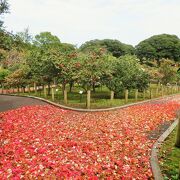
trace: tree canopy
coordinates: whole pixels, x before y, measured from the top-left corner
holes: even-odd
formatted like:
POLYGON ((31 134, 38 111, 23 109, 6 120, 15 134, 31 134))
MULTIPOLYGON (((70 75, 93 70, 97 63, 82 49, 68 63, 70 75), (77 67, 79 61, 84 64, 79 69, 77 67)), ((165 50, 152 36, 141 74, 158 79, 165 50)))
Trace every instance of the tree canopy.
POLYGON ((138 57, 142 60, 143 60, 143 58, 150 60, 156 59, 160 65, 160 60, 163 58, 167 58, 176 61, 180 61, 180 39, 175 35, 163 34, 159 34, 161 35, 156 35, 149 38, 139 43, 136 47, 136 53, 138 57))
POLYGON ((134 50, 135 51, 133 46, 131 45, 126 44, 119 42, 121 41, 110 39, 106 39, 102 40, 94 40, 88 41, 81 45, 80 49, 82 52, 86 52, 93 51, 96 49, 104 48, 106 49, 108 53, 111 53, 114 57, 118 57, 117 58, 126 54, 132 54, 130 55, 134 54, 134 50))
POLYGON ((9 4, 8 4, 7 0, 0 0, 0 29, 2 27, 3 23, 3 21, 1 19, 2 15, 6 13, 8 13, 9 8, 9 4))
POLYGON ((135 56, 129 55, 124 55, 126 56, 122 56, 118 59, 117 59, 113 65, 113 75, 111 80, 107 82, 107 86, 117 94, 121 92, 125 89, 138 89, 142 90, 148 87, 149 77, 148 75, 144 70, 139 63, 139 59, 135 56))

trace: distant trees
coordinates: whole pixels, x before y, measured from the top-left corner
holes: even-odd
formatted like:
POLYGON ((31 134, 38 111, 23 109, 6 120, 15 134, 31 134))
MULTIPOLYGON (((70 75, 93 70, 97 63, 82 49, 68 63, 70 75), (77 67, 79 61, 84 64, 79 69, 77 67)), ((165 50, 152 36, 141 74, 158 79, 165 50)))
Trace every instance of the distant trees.
POLYGON ((161 79, 160 79, 163 84, 166 85, 167 83, 171 83, 175 82, 174 83, 176 82, 178 77, 177 72, 177 68, 174 68, 172 61, 168 60, 164 60, 161 64, 161 65, 159 69, 159 73, 161 74, 160 77, 161 75, 161 79))
POLYGON ((140 58, 140 60, 135 54, 135 50, 133 46, 122 43, 117 40, 106 39, 89 41, 85 43, 78 49, 74 45, 66 43, 62 43, 58 37, 48 32, 42 32, 33 38, 27 29, 14 35, 1 31, 4 36, 0 36, 0 56, 1 60, 0 65, 7 72, 4 76, 1 71, 1 82, 5 83, 9 86, 20 87, 24 87, 29 84, 36 83, 40 85, 48 85, 48 93, 50 93, 50 85, 56 81, 57 83, 61 84, 63 90, 65 90, 68 83, 71 91, 73 84, 76 83, 87 91, 91 90, 95 91, 95 88, 100 85, 106 85, 109 89, 117 94, 125 89, 135 89, 144 90, 148 85, 150 78, 164 84, 169 83, 174 83, 177 79, 177 68, 174 60, 178 62, 178 48, 179 42, 176 36, 166 35, 161 35, 157 37, 143 41, 136 48, 136 52, 140 58), (174 59, 170 60, 164 59, 162 61, 161 57, 171 57, 172 54, 174 59), (143 64, 145 58, 146 62, 146 65, 143 64), (160 47, 160 51, 156 49, 160 47), (173 54, 173 52, 177 52, 177 54, 173 54), (156 64, 159 63, 159 68, 156 64), (152 63, 148 64, 147 61, 152 63))
POLYGON ((111 54, 115 57, 117 57, 117 58, 126 54, 131 54, 131 55, 135 53, 135 50, 133 46, 132 45, 128 45, 120 42, 121 41, 109 39, 105 39, 103 40, 96 40, 88 41, 81 45, 80 49, 82 52, 86 52, 95 51, 93 50, 103 48, 107 50, 107 52, 111 54))
POLYGON ((161 60, 162 58, 170 59, 176 61, 180 61, 180 40, 177 36, 173 35, 166 34, 162 34, 160 35, 156 35, 149 38, 139 43, 136 47, 136 53, 138 57, 142 60, 145 59, 150 61, 155 59, 158 63, 160 66, 161 60))

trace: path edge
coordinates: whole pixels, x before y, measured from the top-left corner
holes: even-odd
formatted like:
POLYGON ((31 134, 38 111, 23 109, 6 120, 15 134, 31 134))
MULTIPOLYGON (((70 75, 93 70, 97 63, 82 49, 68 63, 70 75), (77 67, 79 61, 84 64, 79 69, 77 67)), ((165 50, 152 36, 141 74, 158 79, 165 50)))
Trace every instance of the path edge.
POLYGON ((162 144, 165 140, 172 132, 178 124, 178 119, 175 119, 173 123, 171 125, 156 141, 153 145, 151 152, 151 156, 150 161, 151 166, 154 179, 157 180, 164 180, 159 164, 158 158, 159 148, 160 148, 162 144))
POLYGON ((13 94, 4 94, 0 93, 0 95, 10 96, 23 97, 35 99, 45 102, 54 106, 68 110, 76 111, 81 112, 100 112, 116 110, 125 108, 130 107, 136 105, 140 105, 144 103, 147 103, 153 101, 159 100, 165 98, 172 97, 178 95, 180 95, 179 93, 156 98, 145 100, 133 103, 131 103, 124 105, 110 108, 94 109, 87 109, 75 108, 71 107, 56 103, 46 99, 34 96, 23 95, 13 94))

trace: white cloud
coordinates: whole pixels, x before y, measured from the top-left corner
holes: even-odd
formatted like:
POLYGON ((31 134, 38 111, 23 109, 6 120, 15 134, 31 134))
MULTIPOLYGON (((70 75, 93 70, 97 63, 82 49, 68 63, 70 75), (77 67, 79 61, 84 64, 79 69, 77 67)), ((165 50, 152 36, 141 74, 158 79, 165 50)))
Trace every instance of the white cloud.
POLYGON ((50 31, 54 34, 59 36, 62 41, 76 44, 80 44, 88 40, 97 38, 101 39, 106 38, 118 39, 123 42, 132 44, 136 44, 140 41, 154 34, 166 33, 175 34, 180 36, 180 13, 180 0, 148 0, 90 0, 28 0, 9 0, 11 7, 11 14, 5 16, 5 24, 8 30, 20 31, 29 26, 30 30, 34 35, 42 31, 50 31))

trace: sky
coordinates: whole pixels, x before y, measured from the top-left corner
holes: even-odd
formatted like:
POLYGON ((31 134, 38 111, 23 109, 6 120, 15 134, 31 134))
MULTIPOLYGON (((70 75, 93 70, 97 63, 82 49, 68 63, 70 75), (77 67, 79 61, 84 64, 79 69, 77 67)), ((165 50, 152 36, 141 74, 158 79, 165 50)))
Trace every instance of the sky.
POLYGON ((9 0, 10 8, 10 13, 5 15, 4 16, 4 25, 8 31, 13 31, 14 33, 22 31, 28 27, 31 34, 35 35, 41 32, 48 31, 60 38, 61 42, 71 43, 78 46, 87 41, 95 39, 117 39, 124 43, 136 45, 141 41, 148 38, 153 35, 165 33, 170 34, 174 34, 180 37, 180 0, 9 0))

